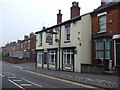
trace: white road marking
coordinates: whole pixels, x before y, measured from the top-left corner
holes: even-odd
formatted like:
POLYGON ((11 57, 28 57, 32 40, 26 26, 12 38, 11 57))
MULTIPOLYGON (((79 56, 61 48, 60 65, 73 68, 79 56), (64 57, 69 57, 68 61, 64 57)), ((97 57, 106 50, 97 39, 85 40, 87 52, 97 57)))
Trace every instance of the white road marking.
POLYGON ((22 81, 20 80, 14 80, 12 81, 18 82, 22 81))
POLYGON ((1 77, 5 77, 1 74, 0 75, 1 77))
POLYGON ((7 80, 9 81, 18 87, 24 90, 25 90, 25 89, 16 83, 9 79, 7 80))
POLYGON ((7 74, 9 74, 13 76, 14 76, 16 75, 10 72, 7 72, 7 74))
POLYGON ((22 86, 32 86, 32 84, 19 84, 22 86))
POLYGON ((21 79, 30 83, 39 87, 43 87, 42 86, 30 81, 23 78, 21 78, 21 79))
POLYGON ((15 77, 7 77, 10 78, 17 78, 15 77))
POLYGON ((11 66, 21 69, 24 68, 24 67, 12 65, 11 66))

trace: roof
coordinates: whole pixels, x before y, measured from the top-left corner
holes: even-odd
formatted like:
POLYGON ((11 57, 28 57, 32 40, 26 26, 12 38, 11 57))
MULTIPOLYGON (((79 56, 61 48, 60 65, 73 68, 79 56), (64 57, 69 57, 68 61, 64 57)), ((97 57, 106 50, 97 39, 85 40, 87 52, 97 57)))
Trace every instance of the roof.
POLYGON ((58 27, 62 25, 63 25, 76 21, 81 20, 81 16, 77 16, 77 17, 71 19, 60 23, 50 27, 40 31, 36 32, 35 33, 35 34, 46 31, 47 30, 54 29, 52 28, 58 27))
POLYGON ((79 16, 77 16, 71 19, 60 23, 50 27, 40 31, 34 33, 37 34, 38 34, 38 33, 46 31, 54 28, 57 27, 67 24, 68 24, 72 22, 76 22, 75 21, 81 20, 81 17, 86 15, 91 13, 86 13, 86 14, 79 16))
POLYGON ((108 4, 105 4, 100 6, 96 9, 93 11, 93 12, 101 10, 115 5, 119 3, 120 3, 120 1, 118 2, 112 2, 108 4))

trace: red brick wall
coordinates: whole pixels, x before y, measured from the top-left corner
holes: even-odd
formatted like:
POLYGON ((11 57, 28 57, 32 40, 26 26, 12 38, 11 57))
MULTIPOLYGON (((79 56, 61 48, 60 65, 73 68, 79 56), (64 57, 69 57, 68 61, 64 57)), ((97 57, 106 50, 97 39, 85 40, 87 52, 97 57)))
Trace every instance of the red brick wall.
MULTIPOLYGON (((96 36, 110 35, 119 34, 120 34, 120 5, 118 10, 118 8, 117 4, 116 6, 107 8, 108 9, 102 9, 104 10, 97 11, 91 14, 92 16, 92 32, 99 32, 98 18, 97 15, 98 14, 103 12, 107 12, 106 19, 107 32, 103 33, 98 33, 94 35, 92 35, 92 38, 96 36), (111 20, 112 20, 112 23, 108 22, 111 20)), ((92 40, 92 62, 94 64, 100 63, 100 60, 96 60, 93 58, 94 56, 94 44, 92 40)), ((112 40, 112 59, 114 63, 114 43, 112 40)))
MULTIPOLYGON (((104 35, 109 35, 118 34, 118 20, 120 22, 119 18, 118 17, 120 14, 119 15, 120 10, 118 13, 118 9, 116 10, 107 10, 106 21, 107 20, 106 22, 107 26, 107 32, 105 33, 101 33, 96 35, 98 36, 101 35, 99 36, 104 35), (112 20, 112 22, 110 25, 109 21, 112 20)), ((98 18, 97 15, 99 12, 98 12, 94 14, 92 14, 92 32, 99 32, 98 18)), ((102 11, 105 12, 106 10, 102 11)), ((100 13, 101 13, 101 12, 100 11, 100 13)), ((120 28, 120 25, 119 26, 120 28)))

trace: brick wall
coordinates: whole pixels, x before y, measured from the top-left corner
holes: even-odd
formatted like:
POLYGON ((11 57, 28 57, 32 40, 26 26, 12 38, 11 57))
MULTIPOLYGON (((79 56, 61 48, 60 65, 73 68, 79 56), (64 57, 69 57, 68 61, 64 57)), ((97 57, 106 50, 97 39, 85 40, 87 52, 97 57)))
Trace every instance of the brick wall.
MULTIPOLYGON (((116 5, 116 6, 109 7, 98 11, 94 12, 91 14, 92 18, 92 32, 100 32, 99 31, 99 25, 98 21, 99 17, 98 19, 97 14, 105 12, 107 12, 106 17, 106 22, 107 32, 102 33, 98 33, 94 34, 92 33, 92 38, 94 38, 96 36, 102 36, 109 35, 120 34, 120 6, 116 5), (109 22, 112 21, 112 23, 109 22)), ((99 63, 100 65, 101 61, 102 60, 95 60, 94 57, 94 44, 92 40, 92 63, 94 64, 98 64, 99 63)), ((112 59, 114 63, 114 43, 112 40, 112 59)))

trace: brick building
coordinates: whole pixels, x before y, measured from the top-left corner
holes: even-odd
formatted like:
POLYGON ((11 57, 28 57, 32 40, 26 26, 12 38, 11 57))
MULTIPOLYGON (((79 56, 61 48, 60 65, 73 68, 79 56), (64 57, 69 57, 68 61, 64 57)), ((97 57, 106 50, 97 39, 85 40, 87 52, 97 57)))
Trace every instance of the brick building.
POLYGON ((95 11, 91 13, 92 21, 92 63, 95 64, 103 64, 106 70, 111 69, 112 69, 112 67, 116 66, 120 66, 120 54, 119 56, 120 52, 120 1, 118 2, 101 2, 101 6, 94 10, 95 11))
POLYGON ((36 52, 35 54, 36 39, 36 35, 34 33, 30 33, 30 35, 29 36, 25 35, 24 38, 24 40, 19 40, 16 42, 7 43, 4 48, 4 49, 3 53, 9 56, 6 58, 3 57, 3 60, 6 60, 11 62, 17 60, 18 63, 19 61, 22 62, 30 62, 35 60, 36 52))

